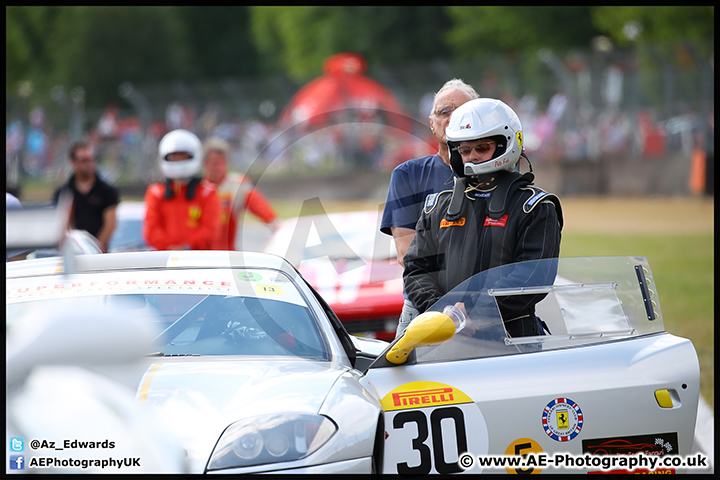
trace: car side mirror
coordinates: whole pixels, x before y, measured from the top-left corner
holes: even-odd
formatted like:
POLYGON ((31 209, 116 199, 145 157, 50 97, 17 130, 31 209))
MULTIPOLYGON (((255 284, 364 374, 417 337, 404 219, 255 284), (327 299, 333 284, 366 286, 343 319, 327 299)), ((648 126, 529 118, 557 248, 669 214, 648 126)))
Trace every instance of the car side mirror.
POLYGON ((397 364, 403 364, 407 360, 410 353, 415 349, 419 347, 436 345, 452 338, 456 331, 456 326, 451 317, 443 313, 435 311, 432 311, 421 314, 412 321, 405 330, 404 334, 390 349, 385 356, 390 363, 397 364))

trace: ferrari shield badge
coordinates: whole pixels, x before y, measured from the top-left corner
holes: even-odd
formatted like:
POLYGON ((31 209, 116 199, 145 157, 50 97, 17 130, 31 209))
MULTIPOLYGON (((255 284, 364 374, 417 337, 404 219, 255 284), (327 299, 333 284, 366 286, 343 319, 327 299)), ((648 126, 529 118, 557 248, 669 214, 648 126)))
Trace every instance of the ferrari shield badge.
POLYGON ((542 418, 542 425, 547 435, 554 440, 561 442, 569 441, 575 438, 581 430, 583 425, 583 413, 579 406, 569 398, 556 398, 547 404, 543 411, 542 418))
POLYGON ((472 461, 468 464, 463 461, 473 456, 488 454, 488 434, 486 422, 479 408, 471 398, 457 388, 437 382, 418 381, 402 385, 389 392, 381 401, 385 412, 385 450, 383 472, 404 475, 418 475, 458 473, 472 467, 472 461))

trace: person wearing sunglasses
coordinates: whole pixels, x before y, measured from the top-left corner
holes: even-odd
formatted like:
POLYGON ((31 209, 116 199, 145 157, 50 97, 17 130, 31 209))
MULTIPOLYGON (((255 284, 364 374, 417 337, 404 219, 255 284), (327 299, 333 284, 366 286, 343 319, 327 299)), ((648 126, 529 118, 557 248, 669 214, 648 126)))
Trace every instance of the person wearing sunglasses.
MULTIPOLYGON (((535 259, 558 258, 563 220, 560 202, 557 196, 534 185, 531 165, 523 150, 523 134, 520 120, 514 111, 499 99, 480 98, 465 103, 453 111, 446 130, 448 155, 456 177, 453 188, 428 196, 416 226, 416 233, 404 258, 404 287, 409 299, 420 313, 424 312, 446 293, 475 274, 497 266, 535 259), (531 168, 528 172, 520 173, 519 162, 523 157, 531 168)), ((543 335, 543 326, 534 313, 534 299, 526 297, 527 301, 516 299, 514 304, 501 305, 501 312, 510 337, 543 335)))
MULTIPOLYGON (((403 266, 403 258, 415 233, 415 226, 426 197, 431 194, 452 188, 454 174, 450 164, 450 158, 446 146, 445 131, 453 111, 461 105, 472 99, 478 98, 477 92, 469 85, 459 79, 451 79, 444 84, 434 96, 433 106, 429 118, 429 124, 432 132, 439 144, 439 149, 436 154, 408 160, 397 166, 392 172, 386 201, 382 217, 380 232, 392 236, 395 243, 398 263, 403 266)), ((397 329, 398 334, 403 331, 412 318, 417 315, 417 311, 405 295, 404 304, 397 329)))

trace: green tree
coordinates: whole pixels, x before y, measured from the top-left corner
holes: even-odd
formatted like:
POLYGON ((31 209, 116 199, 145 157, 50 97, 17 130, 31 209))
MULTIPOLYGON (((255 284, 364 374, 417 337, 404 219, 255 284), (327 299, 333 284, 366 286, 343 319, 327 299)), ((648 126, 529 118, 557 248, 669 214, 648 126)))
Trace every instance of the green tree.
POLYGON ((6 6, 6 91, 10 93, 14 92, 20 82, 31 81, 34 90, 42 89, 49 86, 45 81, 53 68, 51 61, 47 37, 48 33, 54 30, 60 7, 6 6))
POLYGON ((344 52, 358 53, 373 63, 393 64, 428 59, 446 54, 447 50, 442 41, 442 33, 450 27, 450 22, 441 7, 361 6, 338 7, 334 6, 270 7, 251 7, 251 28, 264 71, 283 72, 299 82, 319 76, 324 59, 334 54, 344 52))
POLYGON ((258 69, 256 49, 253 43, 249 26, 249 11, 247 6, 218 7, 214 6, 183 6, 177 7, 179 19, 185 29, 189 56, 194 74, 201 79, 215 79, 233 76, 249 76, 255 74, 258 69))
POLYGON ((703 6, 599 6, 593 7, 592 21, 597 28, 605 32, 615 42, 619 45, 626 45, 634 41, 642 42, 673 43, 698 40, 703 42, 714 39, 714 6, 710 5, 703 6), (633 33, 637 36, 633 39, 633 33))
POLYGON ((81 86, 85 89, 87 106, 101 106, 118 99, 118 87, 122 82, 129 81, 137 84, 192 79, 192 66, 187 55, 186 29, 172 7, 62 7, 56 29, 51 37, 54 81, 67 89, 81 86))
POLYGON ((455 58, 474 58, 495 54, 514 54, 533 53, 543 48, 558 50, 588 46, 592 38, 600 33, 591 22, 591 6, 449 6, 447 13, 453 24, 453 28, 448 31, 445 40, 455 58))

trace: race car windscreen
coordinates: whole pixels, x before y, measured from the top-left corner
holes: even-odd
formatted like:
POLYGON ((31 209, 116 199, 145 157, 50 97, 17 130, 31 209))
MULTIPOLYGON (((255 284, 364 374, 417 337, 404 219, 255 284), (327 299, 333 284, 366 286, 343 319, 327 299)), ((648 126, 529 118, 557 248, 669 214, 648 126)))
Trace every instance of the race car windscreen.
POLYGON ((502 266, 479 273, 459 285, 432 306, 429 311, 442 311, 448 305, 460 306, 466 314, 467 324, 449 340, 437 346, 419 348, 416 353, 417 363, 497 356, 576 347, 591 344, 622 340, 665 331, 655 285, 647 260, 641 257, 573 257, 522 262, 502 266), (508 333, 508 323, 532 311, 537 320, 541 335, 511 337, 508 333))
POLYGON ((298 356, 315 359, 330 360, 330 351, 317 319, 292 281, 279 272, 259 269, 218 271, 197 269, 190 270, 142 272, 114 272, 110 274, 83 274, 66 277, 15 279, 9 280, 6 308, 9 328, 24 318, 34 308, 40 306, 47 311, 65 311, 81 304, 86 308, 97 305, 98 309, 110 307, 126 312, 153 324, 158 333, 153 351, 147 353, 156 356, 224 355, 298 356))

